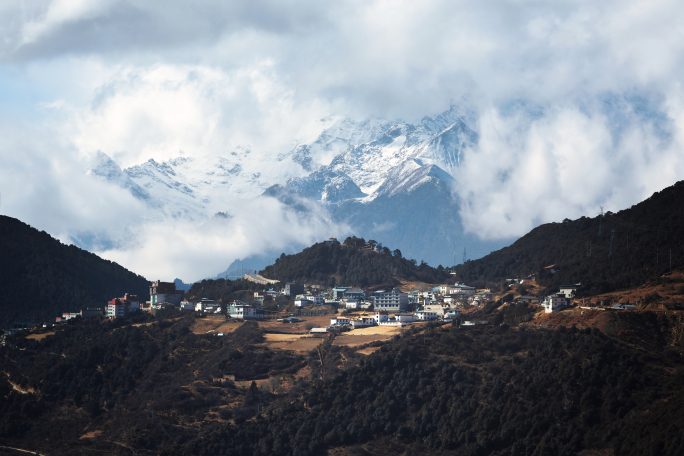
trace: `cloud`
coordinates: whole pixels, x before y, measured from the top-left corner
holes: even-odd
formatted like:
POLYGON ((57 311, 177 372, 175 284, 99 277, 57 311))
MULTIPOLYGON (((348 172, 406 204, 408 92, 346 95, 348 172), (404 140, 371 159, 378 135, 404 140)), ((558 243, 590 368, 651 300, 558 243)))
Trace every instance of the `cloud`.
POLYGON ((155 264, 144 255, 173 238, 191 277, 202 277, 214 261, 178 245, 204 249, 214 245, 227 262, 263 248, 314 238, 334 228, 304 223, 282 208, 253 206, 274 216, 262 222, 243 208, 255 204, 231 199, 227 208, 235 216, 221 225, 154 224, 137 215, 146 210, 121 189, 83 175, 90 156, 101 149, 125 168, 153 158, 159 161, 178 156, 217 156, 241 147, 250 149, 257 166, 281 166, 273 158, 315 138, 326 116, 415 120, 444 111, 451 101, 465 98, 479 116, 480 144, 466 153, 456 180, 462 215, 468 229, 490 239, 521 234, 541 222, 594 214, 599 204, 616 211, 681 178, 684 137, 684 101, 680 80, 684 64, 683 4, 677 1, 569 0, 552 2, 491 0, 454 2, 449 0, 320 2, 311 0, 194 1, 110 0, 18 0, 0 3, 0 115, 6 120, 0 144, 1 209, 65 240, 95 232, 99 251, 153 277, 177 259, 174 250, 155 264), (246 227, 247 221, 260 229, 252 233, 246 227))
POLYGON ((271 157, 291 149, 295 140, 311 141, 321 129, 311 129, 312 122, 329 113, 316 99, 295 106, 291 92, 276 79, 268 62, 228 72, 205 66, 156 65, 146 68, 124 68, 97 89, 89 106, 66 106, 63 110, 68 120, 62 126, 65 135, 71 137, 79 151, 105 150, 125 167, 137 164, 150 158, 165 160, 184 154, 195 155, 219 155, 227 153, 238 147, 246 147, 271 157))
POLYGON ((55 133, 28 127, 11 119, 3 118, 0 130, 0 184, 1 200, 0 213, 14 217, 41 230, 45 230, 62 241, 70 243, 76 233, 85 232, 120 240, 125 238, 129 226, 139 220, 138 214, 144 209, 141 203, 134 199, 131 194, 119 188, 104 183, 85 174, 89 162, 82 157, 74 147, 67 142, 55 140, 55 133))
POLYGON ((184 281, 194 281, 214 276, 237 258, 243 258, 268 252, 288 250, 292 247, 298 248, 332 237, 341 237, 349 232, 349 228, 343 225, 333 225, 328 222, 324 214, 311 207, 312 212, 297 214, 274 198, 255 198, 231 204, 230 217, 216 217, 204 223, 180 220, 146 223, 135 228, 132 237, 137 245, 132 249, 130 245, 119 249, 110 249, 99 252, 101 256, 124 265, 134 265, 137 272, 151 279, 171 280, 181 276, 184 281))
POLYGON ((89 157, 81 155, 75 147, 57 133, 33 129, 10 119, 2 119, 0 133, 0 214, 12 216, 40 230, 44 230, 65 243, 85 244, 98 255, 116 262, 148 278, 197 280, 213 276, 236 259, 271 251, 287 251, 333 236, 341 237, 350 232, 348 226, 332 224, 320 208, 309 202, 307 214, 298 214, 273 198, 252 198, 225 200, 221 206, 229 216, 218 216, 202 221, 149 217, 150 208, 132 196, 129 191, 86 172, 92 164, 89 157))
POLYGON ((454 191, 461 201, 461 213, 467 230, 487 239, 506 238, 523 235, 540 223, 597 214, 601 205, 605 210, 618 211, 638 202, 680 179, 684 170, 684 156, 680 132, 682 116, 679 103, 668 110, 668 117, 661 118, 661 106, 651 106, 639 97, 630 99, 608 96, 600 103, 571 103, 551 106, 538 116, 539 110, 524 106, 512 113, 503 113, 493 107, 480 118, 480 144, 465 152, 462 166, 458 170, 454 191))

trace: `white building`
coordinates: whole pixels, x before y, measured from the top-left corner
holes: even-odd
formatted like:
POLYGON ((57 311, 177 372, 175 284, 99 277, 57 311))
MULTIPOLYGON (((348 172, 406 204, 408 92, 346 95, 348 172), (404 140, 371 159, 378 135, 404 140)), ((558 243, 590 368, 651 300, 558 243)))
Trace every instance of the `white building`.
POLYGON ((354 329, 361 327, 373 326, 375 325, 375 321, 374 317, 367 316, 363 316, 353 320, 351 320, 351 324, 354 329))
POLYGON ((437 304, 433 303, 424 306, 423 311, 432 312, 433 312, 440 316, 444 314, 448 309, 444 309, 446 308, 441 304, 437 304))
POLYGON ((476 293, 476 289, 475 287, 471 287, 464 284, 458 284, 458 283, 453 286, 449 289, 449 294, 456 295, 454 294, 459 294, 467 296, 471 296, 475 294, 476 293))
POLYGON ((416 321, 416 318, 414 314, 410 313, 398 313, 394 316, 397 321, 405 322, 408 323, 416 321))
POLYGON ((568 298, 572 299, 575 295, 577 290, 577 287, 572 285, 562 285, 560 288, 559 294, 561 294, 568 298))
POLYGON ((342 302, 343 302, 346 309, 356 310, 356 309, 360 308, 359 302, 361 302, 357 299, 353 299, 349 298, 351 299, 343 299, 342 302))
POLYGON ((346 325, 350 324, 350 319, 345 317, 337 317, 331 319, 331 326, 340 325, 346 325))
POLYGON ((203 298, 199 301, 195 301, 195 311, 200 312, 205 312, 212 311, 208 308, 213 308, 215 305, 215 301, 207 298, 203 298))
POLYGON ((263 319, 263 314, 257 313, 257 308, 253 306, 240 301, 234 301, 229 307, 228 311, 231 318, 244 319, 254 318, 257 319, 263 319))
POLYGON ((481 291, 476 293, 469 298, 472 302, 484 302, 492 300, 493 296, 491 292, 487 291, 481 291))
POLYGON ((389 291, 381 290, 375 292, 373 296, 373 302, 375 310, 377 310, 401 312, 407 310, 408 306, 408 294, 402 292, 396 288, 389 291))
POLYGON ((419 311, 415 313, 417 320, 422 321, 426 321, 435 320, 439 318, 439 315, 435 312, 428 311, 422 310, 424 311, 419 311))
POLYGON ((312 302, 307 299, 296 299, 294 302, 295 307, 304 307, 311 304, 311 303, 312 302))
POLYGON ((197 303, 194 301, 192 301, 185 299, 180 303, 180 308, 181 310, 194 311, 197 303))
POLYGON ((384 322, 388 321, 389 317, 387 313, 386 312, 376 311, 373 317, 375 321, 376 324, 379 324, 380 322, 384 322))
POLYGON ((106 314, 109 318, 122 317, 125 315, 125 307, 123 303, 118 299, 108 302, 106 309, 106 314))
POLYGON ((178 307, 183 297, 184 291, 176 290, 174 282, 167 282, 155 281, 150 287, 151 304, 155 305, 163 303, 168 303, 178 307))
POLYGON ((564 296, 560 296, 557 294, 553 294, 555 295, 550 295, 546 297, 542 303, 545 309, 545 313, 550 313, 558 311, 563 307, 567 305, 567 301, 564 296))

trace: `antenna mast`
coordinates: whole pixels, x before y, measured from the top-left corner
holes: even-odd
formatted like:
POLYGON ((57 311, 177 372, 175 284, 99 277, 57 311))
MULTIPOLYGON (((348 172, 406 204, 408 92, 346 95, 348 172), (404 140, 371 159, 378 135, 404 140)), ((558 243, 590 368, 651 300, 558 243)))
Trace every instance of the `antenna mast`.
POLYGON ((599 221, 599 230, 598 235, 600 236, 602 233, 602 220, 604 216, 603 210, 603 206, 600 206, 601 210, 599 221))

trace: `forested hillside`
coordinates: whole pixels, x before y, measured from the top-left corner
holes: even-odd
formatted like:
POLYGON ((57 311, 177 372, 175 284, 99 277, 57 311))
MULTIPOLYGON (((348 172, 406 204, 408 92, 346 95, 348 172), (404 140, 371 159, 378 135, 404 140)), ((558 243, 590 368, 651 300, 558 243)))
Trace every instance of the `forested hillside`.
POLYGON ((449 272, 441 265, 434 268, 423 262, 417 264, 415 260, 406 259, 399 249, 391 251, 387 246, 377 251, 359 248, 367 242, 363 238, 350 237, 342 244, 337 243, 330 245, 319 243, 305 249, 299 253, 291 255, 282 254, 273 265, 266 267, 261 273, 264 277, 286 281, 297 281, 332 286, 337 285, 344 286, 367 287, 377 285, 390 285, 398 283, 395 278, 433 283, 443 282, 449 278, 449 272))
MULTIPOLYGON (((210 389, 212 376, 235 375, 237 380, 268 378, 269 374, 292 374, 305 365, 305 358, 290 352, 275 352, 257 344, 263 341, 263 335, 256 324, 245 323, 224 337, 198 336, 189 330, 195 315, 173 311, 153 316, 145 311, 133 319, 123 318, 112 320, 95 318, 69 324, 41 341, 11 337, 6 346, 0 346, 0 371, 4 372, 0 379, 0 445, 35 448, 46 454, 80 454, 85 443, 89 450, 117 454, 117 442, 122 442, 145 454, 155 454, 169 442, 183 442, 192 436, 181 429, 214 414, 214 418, 252 417, 255 413, 254 397, 242 394, 232 383, 210 389), (92 430, 101 431, 109 428, 103 441, 91 447, 92 440, 81 441, 80 436, 92 430), (28 394, 12 392, 10 381, 28 394), (232 408, 219 410, 217 406, 236 402, 232 408)), ((258 397, 265 406, 273 399, 265 395, 258 397)))
POLYGON ((328 381, 319 383, 300 401, 285 405, 254 421, 238 426, 227 425, 185 445, 175 454, 304 455, 322 454, 326 448, 362 444, 385 437, 405 448, 422 448, 421 454, 452 450, 450 454, 483 455, 575 455, 584 450, 612 449, 615 456, 644 454, 637 449, 657 445, 661 455, 679 455, 684 451, 684 412, 667 406, 663 399, 672 394, 679 400, 684 379, 681 360, 678 356, 672 361, 661 357, 639 356, 596 330, 568 328, 557 330, 512 330, 505 327, 466 330, 450 327, 429 332, 420 338, 403 337, 364 360, 354 369, 344 370, 328 381), (650 433, 656 429, 646 410, 654 411, 669 424, 669 433, 656 442, 650 433), (630 436, 630 444, 624 444, 622 438, 637 426, 643 433, 630 436), (676 375, 652 368, 656 365, 671 366, 676 375))
POLYGON ((377 352, 363 357, 351 347, 339 346, 324 338, 319 347, 304 354, 267 348, 257 323, 243 323, 223 337, 191 333, 194 314, 139 315, 138 320, 88 320, 64 327, 41 341, 11 337, 8 345, 0 348, 0 368, 8 374, 0 379, 0 444, 53 454, 133 452, 140 455, 317 455, 338 447, 338 454, 368 454, 357 445, 371 449, 370 454, 518 455, 568 455, 587 454, 640 455, 655 447, 659 456, 684 454, 683 363, 680 344, 665 349, 626 344, 595 329, 491 326, 487 327, 427 326, 413 328, 384 343, 377 352), (239 379, 285 379, 248 387, 210 382, 212 377, 233 374, 239 379), (20 394, 9 382, 28 394, 20 394))
POLYGON ((466 262, 456 268, 457 279, 468 282, 482 280, 493 282, 536 273, 538 282, 552 290, 560 285, 581 283, 580 293, 587 295, 603 293, 619 289, 637 286, 647 281, 656 279, 669 270, 684 267, 684 181, 680 181, 634 206, 616 213, 607 212, 604 217, 582 218, 572 221, 567 219, 560 223, 545 224, 533 230, 510 246, 490 254, 481 259, 466 262))
POLYGON ((5 328, 17 321, 35 321, 52 320, 63 312, 74 312, 87 307, 102 307, 110 299, 121 296, 125 293, 136 294, 143 300, 149 299, 148 280, 118 265, 72 245, 64 245, 46 233, 39 231, 16 219, 0 215, 0 294, 0 328, 5 328))
POLYGON ((189 299, 199 299, 206 298, 224 302, 229 302, 233 300, 241 300, 251 302, 255 291, 260 291, 266 289, 266 286, 245 280, 233 280, 218 278, 220 279, 205 279, 199 282, 193 283, 190 289, 186 292, 185 296, 189 299))

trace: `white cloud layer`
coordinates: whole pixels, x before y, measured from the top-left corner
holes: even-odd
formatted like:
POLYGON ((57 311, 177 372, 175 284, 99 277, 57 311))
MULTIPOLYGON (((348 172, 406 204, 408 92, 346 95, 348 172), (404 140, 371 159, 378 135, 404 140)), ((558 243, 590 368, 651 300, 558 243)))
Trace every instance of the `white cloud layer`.
POLYGON ((668 120, 661 126, 658 118, 640 119, 633 106, 618 106, 624 116, 624 128, 616 133, 616 119, 587 105, 583 111, 573 105, 552 107, 542 116, 529 118, 529 110, 505 116, 498 109, 490 109, 482 116, 480 124, 480 142, 477 148, 466 151, 454 190, 462 202, 461 211, 467 230, 486 238, 503 238, 523 235, 540 223, 596 215, 600 205, 611 211, 622 210, 684 177, 684 145, 679 134, 673 138, 659 129, 665 127, 670 131, 680 131, 682 114, 680 106, 668 108, 668 120))
POLYGON ((231 262, 234 257, 314 239, 334 228, 324 225, 307 228, 281 208, 258 207, 274 216, 263 221, 244 210, 243 226, 233 219, 216 228, 212 225, 157 226, 144 221, 139 203, 121 189, 94 182, 82 173, 89 157, 101 149, 125 168, 151 158, 162 160, 181 155, 218 156, 239 146, 250 148, 259 160, 267 161, 316 136, 323 116, 402 118, 410 122, 440 112, 465 95, 479 115, 480 144, 466 153, 455 191, 463 199, 462 214, 469 230, 491 238, 523 234, 538 223, 595 214, 599 203, 614 211, 634 203, 683 177, 684 97, 680 81, 684 68, 684 4, 677 1, 505 1, 501 0, 363 1, 337 2, 262 0, 239 1, 65 0, 11 0, 0 4, 0 114, 3 124, 0 145, 0 212, 20 218, 63 239, 89 231, 115 240, 115 248, 101 253, 151 277, 168 278, 165 274, 201 278, 231 262), (152 258, 165 239, 175 239, 188 249, 165 249, 152 258), (183 254, 189 269, 177 274, 171 272, 183 254))

